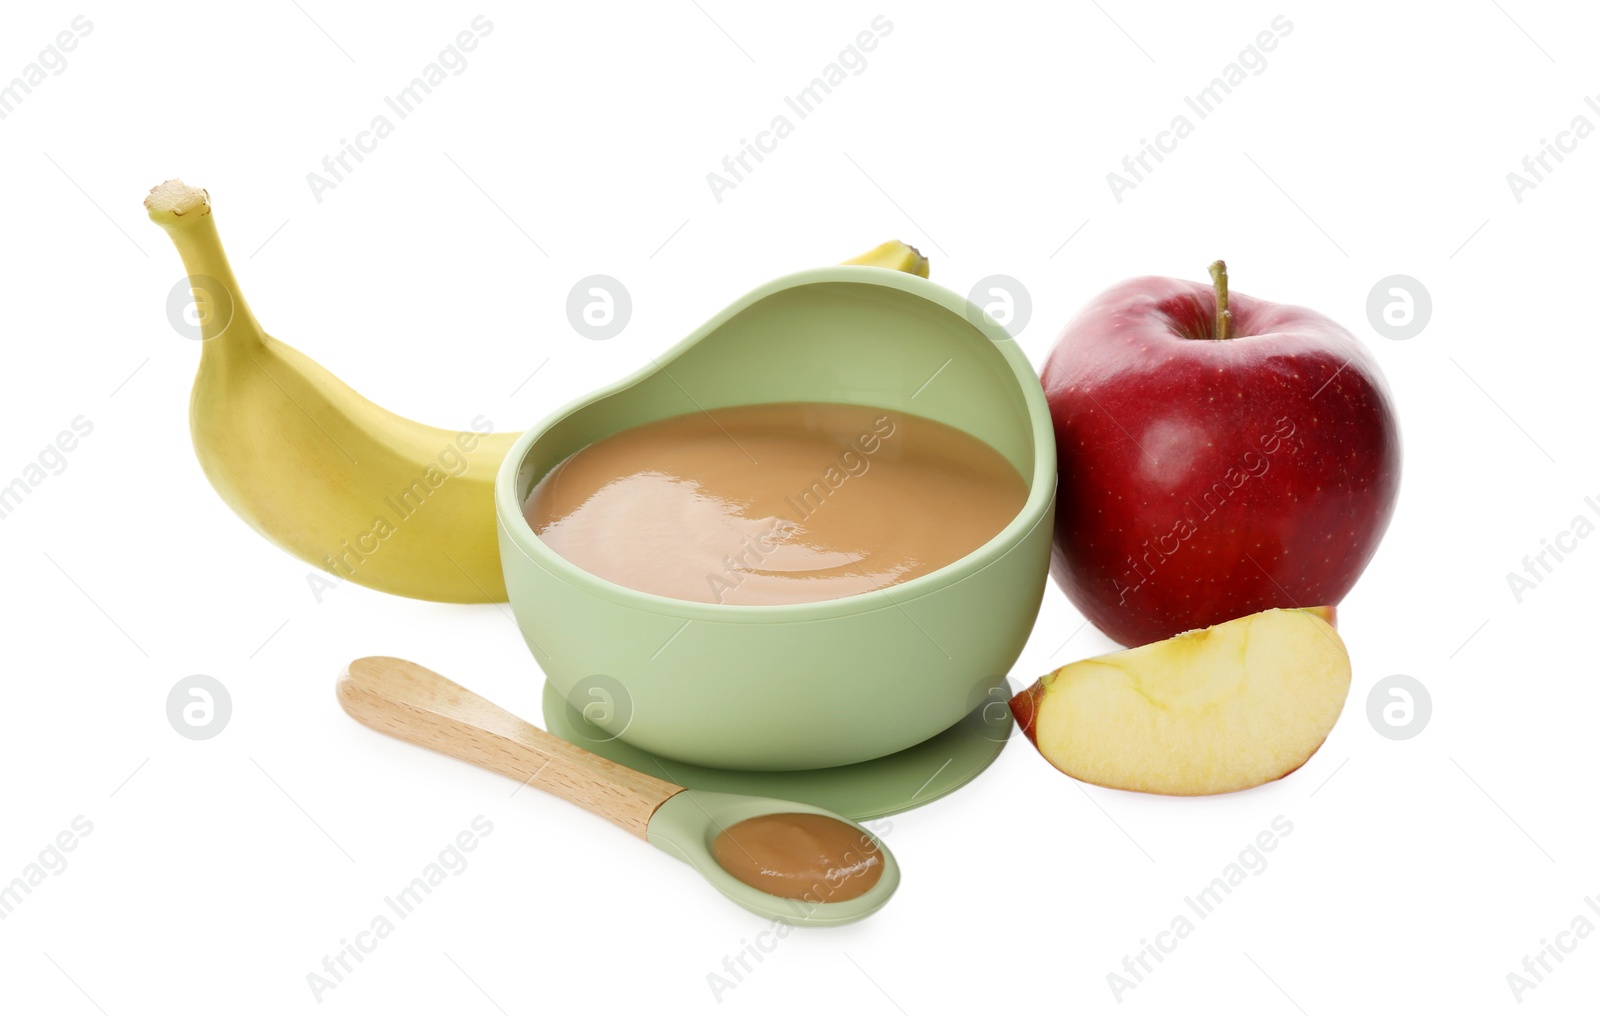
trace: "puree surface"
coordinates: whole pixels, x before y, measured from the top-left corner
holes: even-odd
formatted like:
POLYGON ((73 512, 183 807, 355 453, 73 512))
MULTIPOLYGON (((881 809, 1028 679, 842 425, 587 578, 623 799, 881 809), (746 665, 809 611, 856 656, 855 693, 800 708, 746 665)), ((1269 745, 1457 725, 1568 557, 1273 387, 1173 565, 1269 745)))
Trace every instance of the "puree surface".
POLYGON ((742 605, 772 605, 828 600, 892 586, 955 562, 997 535, 1024 506, 1028 490, 1019 472, 992 447, 967 433, 923 417, 866 406, 825 403, 778 403, 721 408, 664 419, 617 433, 585 447, 551 470, 533 489, 523 509, 530 527, 555 553, 596 576, 636 590, 681 600, 742 605))
POLYGON ((775 896, 817 903, 840 902, 857 898, 876 885, 883 872, 883 857, 875 841, 855 828, 829 816, 804 813, 781 813, 758 816, 730 825, 713 840, 712 851, 719 864, 739 881, 775 896))

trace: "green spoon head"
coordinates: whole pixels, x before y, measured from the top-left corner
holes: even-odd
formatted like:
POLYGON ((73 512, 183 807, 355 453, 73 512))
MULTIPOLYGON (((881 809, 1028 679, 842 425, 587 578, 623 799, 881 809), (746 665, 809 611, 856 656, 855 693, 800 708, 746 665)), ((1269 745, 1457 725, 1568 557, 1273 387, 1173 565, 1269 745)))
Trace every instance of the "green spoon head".
POLYGON ((647 838, 653 845, 693 866, 708 882, 735 903, 756 914, 793 925, 826 926, 845 924, 865 918, 882 907, 900 884, 900 867, 890 850, 869 830, 828 810, 803 803, 761 797, 690 790, 686 790, 669 799, 657 809, 648 826, 647 838), (834 903, 774 896, 740 881, 721 866, 712 852, 712 842, 727 826, 762 815, 795 813, 823 815, 853 827, 878 847, 883 859, 883 869, 877 883, 860 896, 834 903))

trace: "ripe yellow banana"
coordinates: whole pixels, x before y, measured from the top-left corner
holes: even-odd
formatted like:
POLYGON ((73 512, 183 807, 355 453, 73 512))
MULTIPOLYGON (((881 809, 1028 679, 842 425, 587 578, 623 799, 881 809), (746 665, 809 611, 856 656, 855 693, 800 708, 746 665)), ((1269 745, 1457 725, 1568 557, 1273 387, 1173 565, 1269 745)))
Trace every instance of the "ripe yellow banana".
POLYGON ((929 261, 917 249, 897 240, 890 240, 855 258, 847 260, 842 264, 875 266, 898 270, 925 278, 929 278, 929 261))
POLYGON ((416 598, 454 602, 504 601, 492 491, 498 468, 516 432, 486 433, 488 425, 459 432, 427 426, 397 415, 369 401, 305 355, 266 334, 247 306, 220 242, 207 192, 173 180, 154 188, 144 202, 151 218, 166 230, 182 257, 201 317, 202 354, 190 404, 191 435, 202 469, 217 492, 240 517, 278 546, 325 571, 369 587, 416 598))
MULTIPOLYGON (((279 547, 332 574, 369 587, 414 598, 451 602, 492 602, 506 599, 498 552, 493 490, 497 469, 518 432, 492 432, 480 416, 467 431, 447 431, 401 417, 369 401, 304 354, 265 333, 245 303, 219 238, 207 193, 174 179, 152 189, 144 204, 152 220, 165 229, 182 257, 200 313, 202 353, 190 405, 191 437, 203 471, 220 496, 245 521, 279 547)), ((849 262, 896 269, 928 277, 928 261, 912 248, 892 240, 849 262)))

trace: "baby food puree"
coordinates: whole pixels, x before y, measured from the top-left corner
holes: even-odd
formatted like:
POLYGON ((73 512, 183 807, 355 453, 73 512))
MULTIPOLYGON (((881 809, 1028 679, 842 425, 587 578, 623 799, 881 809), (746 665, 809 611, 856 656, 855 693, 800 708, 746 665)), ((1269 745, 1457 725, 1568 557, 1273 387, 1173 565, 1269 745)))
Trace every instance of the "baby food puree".
POLYGON ((828 816, 804 813, 767 814, 738 822, 719 833, 712 845, 713 855, 724 870, 746 884, 773 895, 819 903, 848 901, 864 894, 880 881, 884 859, 874 840, 849 825, 828 816))
POLYGON ((623 431, 586 446, 550 471, 532 490, 523 513, 533 530, 555 553, 596 576, 643 592, 690 601, 744 605, 774 605, 828 600, 891 586, 936 570, 965 556, 999 533, 1024 505, 1028 490, 1019 472, 993 448, 969 434, 927 418, 868 406, 801 402, 728 407, 667 418, 623 431))

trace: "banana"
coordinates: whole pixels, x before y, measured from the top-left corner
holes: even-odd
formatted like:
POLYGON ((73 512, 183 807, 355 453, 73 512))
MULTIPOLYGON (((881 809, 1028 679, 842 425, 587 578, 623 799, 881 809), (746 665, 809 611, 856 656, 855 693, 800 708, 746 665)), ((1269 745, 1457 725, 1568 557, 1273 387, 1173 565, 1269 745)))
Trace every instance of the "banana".
MULTIPOLYGON (((506 594, 499 560, 493 490, 499 465, 519 432, 489 432, 487 422, 462 432, 440 429, 399 416, 369 401, 303 353, 265 333, 245 302, 219 238, 207 192, 172 179, 152 189, 144 203, 151 219, 167 232, 182 258, 200 314, 202 353, 190 403, 191 438, 203 472, 226 504, 266 539, 323 571, 371 588, 419 599, 460 603, 504 601, 506 594)), ((928 277, 928 261, 911 247, 892 240, 846 263, 892 268, 928 277)))
POLYGON ((277 546, 330 573, 365 586, 410 597, 449 602, 492 602, 506 599, 497 546, 493 490, 497 469, 517 433, 445 430, 406 419, 372 403, 301 352, 266 334, 246 304, 221 244, 207 192, 173 179, 153 189, 144 202, 152 220, 165 229, 182 257, 201 317, 202 353, 190 403, 191 437, 202 469, 217 493, 240 517, 277 546))
POLYGON ((929 261, 917 249, 897 240, 890 240, 861 255, 843 262, 848 265, 863 265, 881 267, 905 272, 925 278, 929 278, 929 261))

